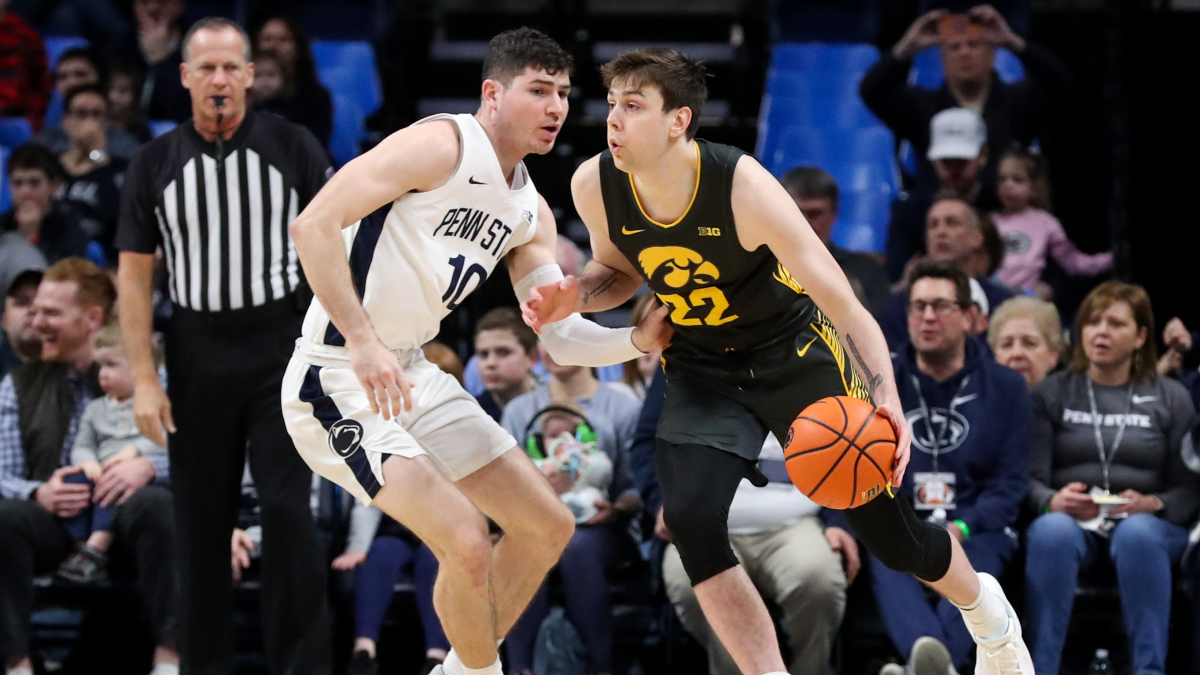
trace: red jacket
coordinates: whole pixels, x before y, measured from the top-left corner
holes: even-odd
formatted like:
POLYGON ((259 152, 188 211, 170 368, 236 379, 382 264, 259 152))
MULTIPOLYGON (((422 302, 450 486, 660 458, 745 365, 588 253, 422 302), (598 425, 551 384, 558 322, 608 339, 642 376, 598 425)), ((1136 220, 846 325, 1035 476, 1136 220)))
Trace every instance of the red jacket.
POLYGON ((0 17, 0 117, 23 116, 29 120, 35 131, 40 130, 48 102, 52 85, 47 67, 47 59, 42 39, 21 17, 9 12, 0 17))

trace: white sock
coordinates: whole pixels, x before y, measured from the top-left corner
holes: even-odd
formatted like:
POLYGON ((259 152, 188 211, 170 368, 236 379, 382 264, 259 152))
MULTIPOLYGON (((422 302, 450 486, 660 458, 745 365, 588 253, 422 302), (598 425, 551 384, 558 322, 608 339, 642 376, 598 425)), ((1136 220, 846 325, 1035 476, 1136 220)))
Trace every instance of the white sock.
POLYGON ((491 665, 484 668, 475 669, 466 667, 453 649, 448 652, 446 659, 443 662, 442 667, 447 675, 502 675, 501 662, 498 655, 495 662, 491 665))
POLYGON ((1009 618, 1004 597, 989 590, 987 586, 980 579, 980 595, 971 605, 959 607, 970 632, 981 639, 988 640, 997 638, 1005 634, 1009 627, 1009 618))
POLYGON ((34 675, 31 669, 23 667, 19 668, 12 668, 5 671, 6 675, 34 675))
POLYGON ((179 666, 175 664, 157 664, 151 671, 150 675, 179 675, 179 666))

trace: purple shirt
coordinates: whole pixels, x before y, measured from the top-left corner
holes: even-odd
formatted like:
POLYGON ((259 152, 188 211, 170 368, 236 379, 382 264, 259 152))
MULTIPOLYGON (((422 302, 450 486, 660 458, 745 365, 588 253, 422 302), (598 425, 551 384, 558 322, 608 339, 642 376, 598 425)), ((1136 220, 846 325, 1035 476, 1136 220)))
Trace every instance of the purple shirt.
POLYGON ((1005 248, 1005 258, 996 276, 1003 284, 1027 290, 1031 289, 1040 279, 1048 255, 1052 255, 1068 274, 1079 276, 1092 276, 1111 269, 1113 259, 1112 253, 1084 254, 1067 237, 1059 220, 1045 210, 1030 208, 1017 213, 1006 215, 1000 212, 993 212, 991 216, 1004 242, 1005 248))

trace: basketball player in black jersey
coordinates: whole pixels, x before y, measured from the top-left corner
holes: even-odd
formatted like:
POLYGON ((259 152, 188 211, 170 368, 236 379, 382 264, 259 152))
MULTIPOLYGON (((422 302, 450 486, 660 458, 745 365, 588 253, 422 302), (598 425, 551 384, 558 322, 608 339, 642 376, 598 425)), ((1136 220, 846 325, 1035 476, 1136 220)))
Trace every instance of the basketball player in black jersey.
MULTIPOLYGON (((663 496, 663 515, 707 619, 745 675, 782 675, 785 670, 770 615, 728 543, 727 512, 740 479, 761 480, 754 463, 768 429, 782 440, 798 412, 822 397, 847 395, 874 401, 895 427, 898 438, 893 484, 899 487, 908 461, 910 433, 904 418, 885 341, 877 323, 858 302, 842 271, 779 183, 757 161, 734 148, 693 139, 706 94, 705 71, 699 63, 671 49, 655 48, 624 54, 601 68, 609 93, 608 150, 582 164, 571 181, 575 205, 590 232, 594 258, 580 277, 541 287, 522 308, 534 329, 578 311, 601 311, 626 302, 644 280, 669 309, 676 336, 664 354, 669 387, 657 433, 656 465, 663 496)), ((890 568, 911 573, 959 606, 978 645, 976 673, 1034 675, 1018 620, 995 578, 974 571, 959 544, 946 529, 917 519, 906 496, 886 494, 845 513, 856 533, 876 557, 890 568)))

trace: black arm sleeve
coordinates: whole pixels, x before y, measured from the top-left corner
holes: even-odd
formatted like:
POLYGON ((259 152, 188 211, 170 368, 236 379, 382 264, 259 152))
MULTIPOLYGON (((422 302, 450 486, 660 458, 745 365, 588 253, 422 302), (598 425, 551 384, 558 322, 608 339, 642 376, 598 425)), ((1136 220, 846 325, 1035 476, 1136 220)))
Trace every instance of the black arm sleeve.
POLYGON ((120 250, 149 254, 153 254, 160 241, 161 235, 156 223, 154 213, 155 204, 153 182, 146 167, 148 163, 145 148, 136 154, 126 171, 121 195, 119 216, 115 242, 115 247, 120 250))
POLYGON ((629 452, 629 469, 641 495, 647 517, 656 516, 662 500, 655 467, 654 452, 657 425, 661 416, 667 387, 667 380, 664 372, 660 367, 648 389, 629 452))

